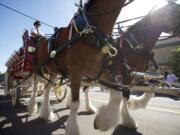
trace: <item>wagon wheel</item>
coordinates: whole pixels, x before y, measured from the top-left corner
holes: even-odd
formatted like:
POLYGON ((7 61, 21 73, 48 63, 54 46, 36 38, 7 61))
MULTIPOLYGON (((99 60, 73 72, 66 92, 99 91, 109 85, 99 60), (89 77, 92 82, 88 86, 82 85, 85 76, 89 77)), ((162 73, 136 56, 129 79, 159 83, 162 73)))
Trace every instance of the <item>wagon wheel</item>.
POLYGON ((67 94, 67 90, 66 86, 56 85, 55 87, 54 85, 54 90, 56 97, 58 101, 58 102, 62 102, 65 98, 67 94))
POLYGON ((11 95, 12 97, 11 96, 12 100, 12 106, 15 107, 19 104, 20 100, 20 87, 15 87, 17 88, 13 88, 12 91, 11 95))
POLYGON ((10 80, 9 75, 7 70, 6 72, 5 79, 5 83, 4 96, 9 96, 10 94, 10 80))

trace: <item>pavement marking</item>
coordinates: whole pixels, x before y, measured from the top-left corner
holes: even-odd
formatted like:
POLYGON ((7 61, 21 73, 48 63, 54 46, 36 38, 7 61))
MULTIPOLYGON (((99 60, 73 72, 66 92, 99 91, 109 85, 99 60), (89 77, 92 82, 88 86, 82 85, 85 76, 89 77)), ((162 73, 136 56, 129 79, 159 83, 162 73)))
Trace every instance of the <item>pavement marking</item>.
MULTIPOLYGON (((180 116, 180 110, 178 109, 174 109, 162 107, 150 106, 149 105, 144 109, 149 110, 158 111, 171 113, 175 114, 179 114, 180 116)), ((90 100, 103 103, 107 103, 109 101, 101 99, 94 98, 90 100)), ((84 97, 80 97, 83 98, 84 100, 84 97)))

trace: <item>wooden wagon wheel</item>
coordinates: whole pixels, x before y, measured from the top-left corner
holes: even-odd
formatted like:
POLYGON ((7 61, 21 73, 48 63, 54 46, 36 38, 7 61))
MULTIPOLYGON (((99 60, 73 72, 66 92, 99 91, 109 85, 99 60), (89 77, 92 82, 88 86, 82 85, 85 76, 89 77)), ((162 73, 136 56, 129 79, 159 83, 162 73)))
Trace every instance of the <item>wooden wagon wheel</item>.
POLYGON ((54 90, 56 97, 58 101, 58 102, 62 102, 65 98, 67 94, 67 90, 66 86, 56 85, 55 87, 54 85, 54 90))
MULTIPOLYGON (((12 106, 15 107, 19 104, 20 100, 20 87, 15 87, 17 88, 13 88, 11 94, 12 102, 12 106)), ((15 84, 16 84, 16 83, 15 82, 15 84)))

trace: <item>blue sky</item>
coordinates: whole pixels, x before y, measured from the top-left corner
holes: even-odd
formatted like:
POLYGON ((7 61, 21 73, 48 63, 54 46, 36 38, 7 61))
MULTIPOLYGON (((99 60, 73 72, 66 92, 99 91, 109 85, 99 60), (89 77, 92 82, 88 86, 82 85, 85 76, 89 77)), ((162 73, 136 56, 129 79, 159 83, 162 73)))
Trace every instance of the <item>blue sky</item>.
MULTIPOLYGON (((57 27, 67 26, 77 8, 74 4, 79 2, 79 0, 0 0, 0 3, 15 9, 23 13, 38 19, 44 22, 53 26, 59 26, 57 27)), ((8 59, 13 52, 22 46, 22 32, 26 29, 30 30, 34 21, 21 15, 16 13, 1 6, 0 7, 0 29, 1 27, 0 34, 0 72, 2 72, 6 71, 5 63, 7 59, 8 59)), ((132 4, 123 9, 123 10, 118 19, 118 21, 147 14, 147 13, 157 1, 158 0, 134 0, 136 1, 132 4)), ((41 25, 41 29, 43 32, 48 34, 53 33, 53 29, 45 25, 41 25)))

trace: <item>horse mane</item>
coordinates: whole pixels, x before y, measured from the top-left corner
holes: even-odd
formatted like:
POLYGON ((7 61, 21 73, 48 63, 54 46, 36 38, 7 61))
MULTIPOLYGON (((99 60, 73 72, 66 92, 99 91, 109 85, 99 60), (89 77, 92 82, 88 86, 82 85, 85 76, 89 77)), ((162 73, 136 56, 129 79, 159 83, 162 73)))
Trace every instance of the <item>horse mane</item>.
POLYGON ((88 11, 90 7, 94 4, 95 0, 87 0, 87 1, 84 5, 85 10, 87 10, 88 11))

